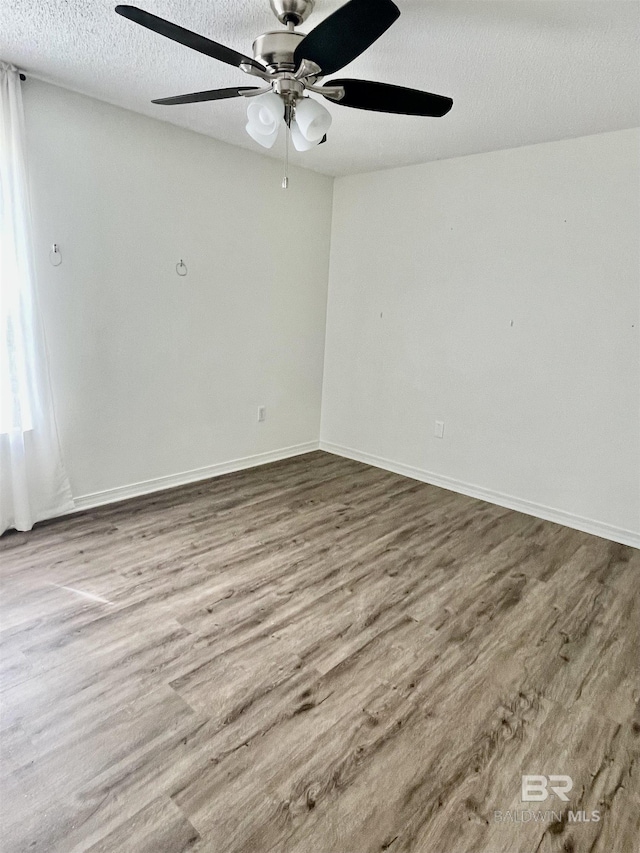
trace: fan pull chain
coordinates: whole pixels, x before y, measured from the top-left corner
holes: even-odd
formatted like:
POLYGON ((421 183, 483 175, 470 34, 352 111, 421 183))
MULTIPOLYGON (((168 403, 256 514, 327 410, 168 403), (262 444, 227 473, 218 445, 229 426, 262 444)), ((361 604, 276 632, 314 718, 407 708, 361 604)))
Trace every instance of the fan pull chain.
POLYGON ((289 145, 290 129, 288 125, 286 128, 285 150, 284 169, 284 174, 282 182, 282 188, 286 190, 289 184, 288 168, 289 164, 289 145))
POLYGON ((291 113, 291 108, 289 104, 285 108, 285 123, 286 127, 285 138, 284 174, 282 182, 282 189, 288 190, 289 180, 288 172, 289 168, 289 141, 290 135, 291 113))

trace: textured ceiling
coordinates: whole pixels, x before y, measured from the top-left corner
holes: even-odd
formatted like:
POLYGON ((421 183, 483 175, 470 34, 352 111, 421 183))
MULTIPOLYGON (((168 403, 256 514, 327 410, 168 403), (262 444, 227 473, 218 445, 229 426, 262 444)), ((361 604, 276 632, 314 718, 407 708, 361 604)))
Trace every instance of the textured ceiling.
MULTIPOLYGON (((303 154, 293 152, 292 161, 329 175, 342 175, 631 127, 640 125, 640 3, 635 0, 492 0, 450 0, 446 2, 396 0, 402 16, 383 37, 339 75, 391 82, 452 96, 455 106, 444 119, 384 115, 345 108, 325 101, 334 118, 328 144, 303 154)), ((115 0, 0 0, 0 58, 14 63, 35 76, 106 101, 263 153, 244 131, 246 100, 171 107, 152 106, 150 99, 210 88, 255 83, 237 69, 210 59, 133 24, 114 13, 115 0)), ((133 0, 134 4, 250 55, 254 36, 279 26, 266 0, 133 0)), ((302 28, 305 33, 342 4, 333 0, 316 0, 316 10, 302 28)), ((282 138, 269 156, 282 157, 282 138)))

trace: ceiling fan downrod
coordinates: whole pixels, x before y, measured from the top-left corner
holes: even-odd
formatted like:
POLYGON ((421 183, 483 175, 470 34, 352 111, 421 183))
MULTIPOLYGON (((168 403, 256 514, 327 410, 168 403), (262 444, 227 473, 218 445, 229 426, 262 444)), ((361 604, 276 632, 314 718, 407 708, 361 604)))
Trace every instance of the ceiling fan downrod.
POLYGON ((273 12, 281 23, 288 26, 292 24, 295 27, 300 26, 309 16, 312 12, 315 4, 315 0, 270 0, 270 4, 273 12))

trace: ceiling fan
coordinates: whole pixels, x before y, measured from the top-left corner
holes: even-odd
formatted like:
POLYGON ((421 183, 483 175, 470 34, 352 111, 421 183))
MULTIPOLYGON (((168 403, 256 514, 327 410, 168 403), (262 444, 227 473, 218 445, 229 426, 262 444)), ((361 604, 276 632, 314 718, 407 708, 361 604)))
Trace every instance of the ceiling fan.
POLYGON ((307 150, 325 141, 331 118, 330 112, 306 95, 311 92, 340 105, 379 112, 421 116, 442 117, 452 108, 452 98, 390 84, 354 79, 336 79, 320 84, 323 77, 336 73, 373 44, 399 18, 400 12, 392 0, 350 0, 327 18, 307 35, 295 31, 313 11, 315 0, 270 0, 272 10, 286 29, 264 33, 254 40, 252 58, 136 7, 127 5, 116 5, 117 13, 155 32, 220 61, 237 67, 247 74, 262 79, 263 87, 244 86, 210 90, 154 100, 156 104, 175 105, 239 97, 256 98, 249 104, 247 131, 257 143, 269 148, 274 145, 282 122, 289 128, 292 141, 297 150, 307 150))

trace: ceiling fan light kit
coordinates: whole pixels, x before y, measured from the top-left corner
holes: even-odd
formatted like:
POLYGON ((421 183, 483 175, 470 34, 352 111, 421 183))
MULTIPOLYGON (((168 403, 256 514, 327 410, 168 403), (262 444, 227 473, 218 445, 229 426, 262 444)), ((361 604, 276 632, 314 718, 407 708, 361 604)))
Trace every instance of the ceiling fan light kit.
MULTIPOLYGON (((320 95, 331 102, 358 109, 408 115, 441 117, 451 109, 453 102, 450 98, 404 87, 364 80, 344 79, 321 82, 326 75, 335 73, 347 65, 375 42, 399 18, 400 12, 392 0, 350 0, 323 21, 307 35, 294 31, 311 15, 316 0, 270 0, 272 10, 285 29, 264 33, 255 39, 251 58, 136 7, 127 5, 116 5, 116 13, 144 27, 222 62, 235 66, 248 75, 259 79, 263 85, 210 90, 154 100, 155 104, 174 105, 242 97, 249 98, 246 130, 253 140, 269 149, 275 144, 280 126, 284 124, 297 151, 308 150, 325 141, 331 122, 331 113, 311 97, 310 93, 320 95)), ((286 177, 283 186, 289 185, 286 177)))
POLYGON ((258 143, 267 149, 273 147, 278 135, 279 130, 282 125, 288 126, 291 132, 291 138, 295 148, 299 151, 309 150, 322 141, 331 124, 331 114, 323 106, 308 98, 299 101, 296 106, 294 119, 291 109, 287 120, 287 105, 275 92, 267 92, 253 99, 247 109, 248 122, 246 128, 249 135, 258 143))

